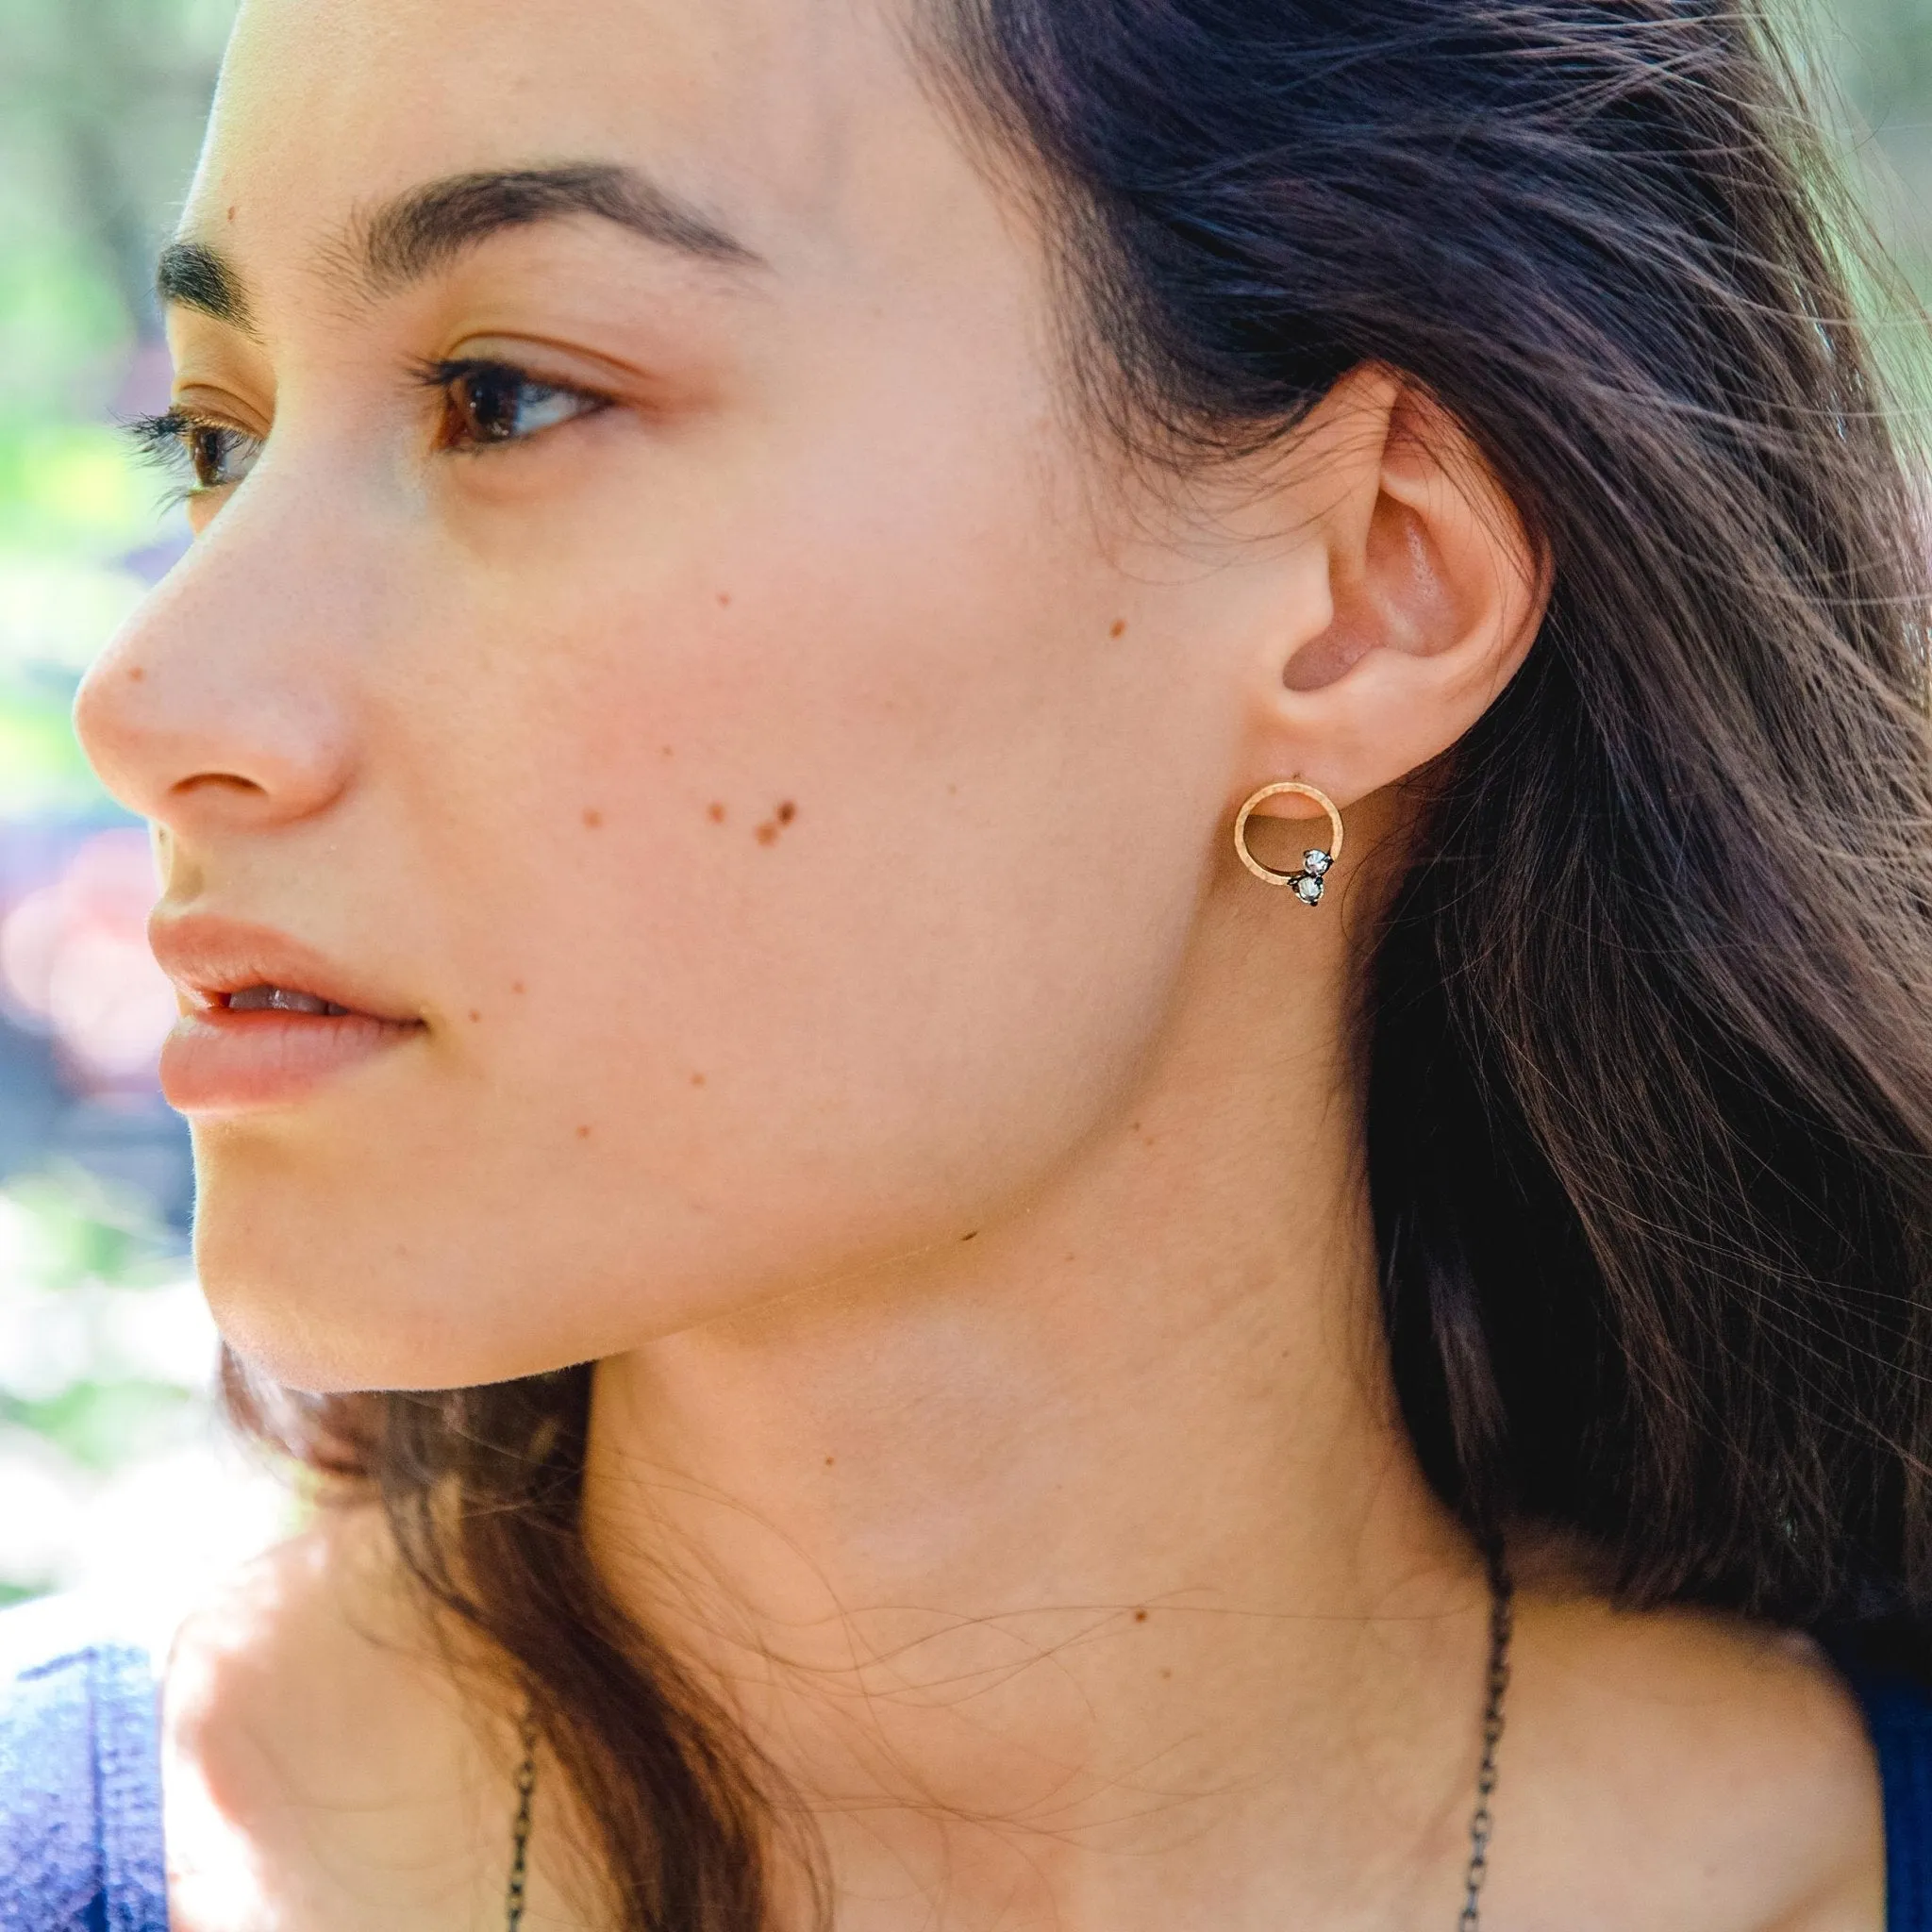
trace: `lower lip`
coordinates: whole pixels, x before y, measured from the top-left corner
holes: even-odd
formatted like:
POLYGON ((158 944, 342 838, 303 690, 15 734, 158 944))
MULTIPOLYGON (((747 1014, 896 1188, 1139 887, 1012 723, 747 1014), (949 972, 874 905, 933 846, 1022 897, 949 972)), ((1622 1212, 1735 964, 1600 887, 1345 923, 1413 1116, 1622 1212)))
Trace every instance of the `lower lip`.
POLYGON ((383 1055, 423 1032, 421 1024, 388 1022, 361 1015, 311 1015, 271 1009, 235 1011, 215 1007, 185 1016, 176 1024, 162 1048, 159 1072, 162 1090, 170 1105, 186 1114, 225 1114, 290 1105, 304 1099, 332 1078, 383 1055))

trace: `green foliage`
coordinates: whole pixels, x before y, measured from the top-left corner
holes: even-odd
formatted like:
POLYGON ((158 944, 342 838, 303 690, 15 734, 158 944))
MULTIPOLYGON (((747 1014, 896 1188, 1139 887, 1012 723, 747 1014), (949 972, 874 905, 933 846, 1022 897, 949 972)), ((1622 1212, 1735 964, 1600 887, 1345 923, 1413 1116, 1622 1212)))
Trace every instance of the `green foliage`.
POLYGON ((136 344, 155 338, 158 323, 148 291, 154 252, 169 228, 189 177, 233 0, 0 0, 0 816, 109 809, 72 738, 67 716, 78 671, 132 608, 144 587, 121 562, 160 536, 160 479, 138 466, 111 422, 136 344))
POLYGON ((10 1423, 31 1430, 88 1470, 105 1472, 175 1442, 193 1402, 190 1391, 146 1380, 84 1381, 74 1383, 50 1399, 27 1402, 0 1391, 0 1427, 10 1423))
POLYGON ((114 1188, 72 1163, 55 1163, 38 1174, 15 1181, 0 1194, 0 1211, 7 1219, 6 1272, 11 1285, 67 1292, 92 1283, 134 1290, 177 1280, 181 1271, 177 1241, 155 1219, 150 1205, 138 1193, 114 1188))

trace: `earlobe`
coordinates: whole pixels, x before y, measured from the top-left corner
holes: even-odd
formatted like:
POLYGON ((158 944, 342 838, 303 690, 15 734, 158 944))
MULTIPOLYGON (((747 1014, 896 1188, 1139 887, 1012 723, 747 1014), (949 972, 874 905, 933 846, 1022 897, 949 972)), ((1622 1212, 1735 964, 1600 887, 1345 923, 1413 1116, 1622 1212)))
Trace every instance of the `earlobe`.
POLYGON ((1271 690, 1259 691, 1255 774, 1293 771, 1318 774, 1338 798, 1358 798, 1392 783, 1448 750, 1476 721, 1526 657, 1547 599, 1549 574, 1521 516, 1472 440, 1449 413, 1387 371, 1366 367, 1344 377, 1310 419, 1289 491, 1301 499, 1295 509, 1324 548, 1331 609, 1328 625, 1275 659, 1271 690))

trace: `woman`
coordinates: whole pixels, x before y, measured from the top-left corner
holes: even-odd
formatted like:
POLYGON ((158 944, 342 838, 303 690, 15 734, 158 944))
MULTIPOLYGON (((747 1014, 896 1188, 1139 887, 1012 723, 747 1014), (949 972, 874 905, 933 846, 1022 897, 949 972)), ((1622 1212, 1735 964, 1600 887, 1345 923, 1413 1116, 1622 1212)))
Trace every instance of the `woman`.
POLYGON ((160 1923, 159 1836, 178 1932, 254 1928, 1409 1928, 1848 1932, 1928 1924, 1925 1634, 1932 1608, 1932 837, 1922 525, 1847 291, 1843 216, 1769 31, 1729 0, 248 0, 163 286, 178 371, 175 408, 144 433, 185 463, 197 544, 87 678, 77 724, 106 782, 158 828, 157 953, 183 995, 162 1077, 197 1138, 199 1262, 243 1414, 321 1473, 315 1526, 209 1596, 167 1658, 156 1774, 140 1661, 69 1635, 14 1691, 14 1757, 103 1780, 61 1868, 114 1924, 160 1923))

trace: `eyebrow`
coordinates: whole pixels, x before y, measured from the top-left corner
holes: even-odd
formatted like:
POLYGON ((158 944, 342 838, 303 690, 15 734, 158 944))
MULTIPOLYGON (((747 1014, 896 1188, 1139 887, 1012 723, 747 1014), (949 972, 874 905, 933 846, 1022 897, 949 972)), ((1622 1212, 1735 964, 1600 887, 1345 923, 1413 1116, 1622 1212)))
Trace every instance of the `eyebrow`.
POLYGON ((256 331, 240 277, 219 252, 202 243, 179 240, 167 245, 160 255, 157 275, 157 292, 162 305, 193 308, 251 335, 256 331))
MULTIPOLYGON (((504 231, 586 215, 612 223, 661 247, 717 267, 763 267, 762 258, 688 202, 631 168, 606 164, 574 164, 541 168, 475 172, 448 176, 407 191, 353 223, 343 246, 327 252, 369 294, 389 295, 447 265, 466 251, 504 231)), ((254 325, 242 276, 228 260, 206 242, 184 239, 169 244, 160 255, 156 284, 163 304, 191 308, 252 334, 254 325)))

